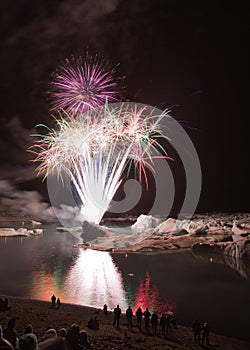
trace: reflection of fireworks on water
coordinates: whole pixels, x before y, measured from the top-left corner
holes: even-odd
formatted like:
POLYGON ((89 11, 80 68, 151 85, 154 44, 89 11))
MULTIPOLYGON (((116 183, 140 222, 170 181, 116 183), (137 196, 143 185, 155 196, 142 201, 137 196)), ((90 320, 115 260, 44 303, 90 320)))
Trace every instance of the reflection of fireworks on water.
POLYGON ((81 58, 77 59, 67 60, 65 64, 59 67, 57 71, 54 75, 54 79, 51 84, 52 88, 52 92, 51 94, 53 99, 52 106, 52 110, 58 110, 63 109, 69 114, 74 115, 78 113, 83 113, 90 108, 95 108, 104 105, 107 100, 110 103, 117 101, 118 96, 117 89, 117 83, 113 76, 113 71, 110 71, 105 63, 97 61, 97 58, 92 58, 88 57, 84 62, 81 58))
POLYGON ((166 138, 161 132, 160 124, 162 119, 167 117, 167 111, 155 116, 152 112, 148 112, 146 107, 140 108, 136 106, 129 110, 129 104, 113 105, 106 104, 103 108, 96 110, 92 109, 71 119, 62 116, 56 119, 58 130, 51 129, 47 135, 39 135, 43 138, 31 149, 37 155, 34 161, 42 163, 38 166, 38 173, 44 173, 46 177, 55 170, 60 174, 64 172, 69 175, 81 202, 81 211, 82 219, 90 222, 99 223, 102 217, 107 210, 111 201, 121 182, 122 175, 127 165, 134 164, 138 170, 140 182, 144 178, 148 187, 146 167, 153 171, 153 157, 167 157, 164 149, 162 155, 152 155, 162 148, 157 139, 161 137, 166 138))
POLYGON ((152 286, 151 281, 150 274, 147 272, 144 280, 140 280, 139 286, 135 294, 135 300, 133 304, 133 311, 135 312, 140 306, 144 312, 148 307, 151 314, 155 312, 159 314, 169 313, 172 314, 175 312, 176 308, 175 303, 172 301, 163 300, 160 296, 159 290, 156 286, 152 286))

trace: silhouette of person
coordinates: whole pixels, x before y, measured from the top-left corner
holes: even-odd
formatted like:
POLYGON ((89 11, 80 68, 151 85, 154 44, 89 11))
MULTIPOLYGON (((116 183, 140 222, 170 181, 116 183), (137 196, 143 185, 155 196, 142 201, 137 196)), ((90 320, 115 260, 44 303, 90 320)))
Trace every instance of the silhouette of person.
POLYGON ((133 312, 131 308, 131 307, 130 305, 126 311, 127 322, 128 328, 130 328, 132 331, 132 326, 133 312))
POLYGON ((8 321, 7 328, 6 327, 3 331, 3 337, 8 340, 15 350, 16 346, 17 340, 15 329, 14 331, 15 325, 15 318, 13 318, 8 321))
POLYGON ((168 334, 172 331, 171 330, 172 317, 169 313, 166 319, 166 334, 168 334))
POLYGON ((28 333, 23 335, 22 335, 19 340, 19 350, 34 350, 38 349, 38 341, 36 335, 32 333, 28 333))
POLYGON ((72 324, 67 333, 66 338, 66 342, 68 347, 73 350, 79 350, 79 339, 80 329, 78 325, 78 324, 73 323, 75 324, 72 324))
POLYGON ((143 315, 141 307, 138 307, 138 308, 136 312, 137 322, 137 326, 139 330, 141 330, 142 322, 142 317, 143 315))
POLYGON ((207 322, 205 322, 202 328, 202 343, 203 345, 205 340, 206 340, 206 344, 209 345, 209 333, 210 329, 207 322))
POLYGON ((56 305, 56 296, 53 294, 51 298, 51 306, 53 309, 56 305))
POLYGON ((65 328, 62 328, 59 330, 58 337, 60 337, 64 339, 66 338, 67 332, 65 328))
POLYGON ((93 322, 94 329, 99 330, 99 320, 97 316, 94 316, 94 324, 93 322))
MULTIPOLYGON (((68 347, 64 339, 60 337, 54 337, 45 340, 41 342, 39 342, 39 350, 64 350, 68 349, 68 347)), ((77 347, 74 348, 72 347, 69 348, 73 350, 80 350, 82 349, 78 343, 77 346, 77 347)))
POLYGON ((33 326, 31 324, 27 324, 29 325, 25 326, 23 334, 24 332, 24 334, 33 333, 33 326))
POLYGON ((9 350, 14 350, 13 347, 10 342, 6 339, 4 339, 1 325, 0 326, 0 349, 9 350))
POLYGON ((164 314, 162 314, 162 316, 160 318, 160 323, 162 335, 165 337, 166 335, 166 318, 164 314))
POLYGON ((199 322, 197 321, 199 320, 196 320, 193 325, 192 329, 194 334, 194 342, 198 344, 200 344, 200 340, 201 326, 199 322))
POLYGON ((60 298, 57 298, 57 303, 56 301, 57 307, 57 309, 59 309, 61 305, 61 303, 60 298))
POLYGON ((99 330, 99 321, 97 317, 98 316, 94 316, 94 319, 92 316, 88 322, 88 328, 91 329, 95 330, 99 330))
POLYGON ((144 315, 145 329, 148 333, 149 331, 149 323, 151 314, 148 309, 147 307, 146 310, 143 314, 144 315))
POLYGON ((86 331, 84 330, 82 330, 79 335, 79 345, 80 345, 82 349, 91 349, 89 350, 93 349, 89 341, 88 340, 88 335, 86 331))
POLYGON ((10 309, 10 307, 8 305, 8 298, 2 299, 1 297, 0 300, 0 311, 5 311, 10 309))
POLYGON ((157 333, 158 317, 156 313, 154 312, 151 317, 152 332, 155 337, 157 334, 157 333))
POLYGON ((117 328, 119 328, 119 324, 121 312, 121 310, 118 304, 117 306, 114 310, 114 317, 113 326, 115 326, 116 324, 117 328))
POLYGON ((94 320, 93 317, 91 317, 88 322, 88 328, 92 329, 94 320))
POLYGON ((107 315, 108 314, 107 305, 108 304, 104 304, 103 309, 103 313, 107 315))

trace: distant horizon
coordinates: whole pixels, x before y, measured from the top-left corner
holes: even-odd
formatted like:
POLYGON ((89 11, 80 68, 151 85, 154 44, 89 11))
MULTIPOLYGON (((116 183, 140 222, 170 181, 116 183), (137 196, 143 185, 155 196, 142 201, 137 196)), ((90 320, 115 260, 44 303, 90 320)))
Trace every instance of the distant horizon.
MULTIPOLYGON (((60 223, 60 220, 56 218, 52 221, 47 221, 38 217, 22 211, 20 210, 6 210, 0 209, 0 223, 5 222, 4 219, 12 218, 14 222, 18 222, 22 220, 22 219, 26 219, 30 221, 35 220, 33 221, 40 220, 44 224, 60 223)), ((110 221, 114 220, 115 222, 122 221, 135 221, 140 215, 144 215, 149 216, 160 218, 163 220, 167 220, 168 218, 172 218, 176 219, 178 215, 174 215, 170 213, 166 216, 162 214, 157 215, 157 214, 154 215, 142 213, 137 215, 129 214, 124 213, 119 215, 117 214, 112 216, 111 213, 105 214, 100 223, 101 224, 106 221, 110 221)), ((210 211, 212 212, 206 211, 208 212, 195 212, 192 217, 187 220, 191 220, 197 216, 205 217, 209 216, 213 217, 220 216, 244 215, 250 215, 250 212, 240 212, 238 211, 232 212, 210 211)), ((185 217, 181 220, 186 220, 185 217)), ((8 222, 8 220, 5 221, 8 222)))

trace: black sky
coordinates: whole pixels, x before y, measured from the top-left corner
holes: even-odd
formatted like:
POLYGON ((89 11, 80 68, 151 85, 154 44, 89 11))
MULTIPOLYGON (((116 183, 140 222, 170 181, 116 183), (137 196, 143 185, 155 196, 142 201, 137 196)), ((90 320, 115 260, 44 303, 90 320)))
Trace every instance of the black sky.
POLYGON ((114 0, 93 1, 89 0, 35 0, 20 0, 15 3, 3 0, 1 4, 1 123, 0 127, 1 141, 1 165, 0 180, 10 180, 20 184, 28 179, 27 175, 16 181, 17 173, 27 167, 28 156, 24 150, 30 141, 28 129, 32 129, 38 122, 46 123, 50 121, 48 95, 50 75, 67 56, 84 54, 87 48, 92 55, 97 53, 108 59, 111 65, 119 63, 118 74, 125 75, 125 98, 161 108, 171 107, 174 119, 186 121, 190 127, 186 130, 194 143, 200 158, 203 176, 203 186, 198 211, 249 211, 248 189, 249 171, 248 119, 249 41, 249 17, 247 9, 247 2, 239 1, 230 5, 228 1, 217 1, 139 0, 130 1, 114 0))

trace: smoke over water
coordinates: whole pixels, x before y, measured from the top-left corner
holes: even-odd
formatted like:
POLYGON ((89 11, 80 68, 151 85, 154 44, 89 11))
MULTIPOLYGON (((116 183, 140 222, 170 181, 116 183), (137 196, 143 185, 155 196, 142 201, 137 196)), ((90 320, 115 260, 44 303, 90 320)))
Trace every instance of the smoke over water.
MULTIPOLYGON (((35 190, 29 190, 25 188, 33 188, 32 182, 36 181, 35 166, 29 162, 30 158, 30 154, 26 151, 33 141, 30 135, 35 131, 26 129, 22 125, 19 119, 16 116, 9 121, 1 124, 1 133, 0 146, 1 150, 0 159, 1 164, 0 179, 0 211, 10 213, 20 213, 34 217, 42 220, 51 221, 55 221, 56 219, 53 208, 48 204, 42 194, 35 190)), ((45 182, 42 186, 46 187, 45 182)))
POLYGON ((7 180, 0 180, 0 210, 10 212, 20 212, 42 220, 51 221, 55 221, 55 217, 53 209, 47 204, 49 203, 44 202, 42 196, 36 191, 23 191, 18 189, 12 184, 7 180))

